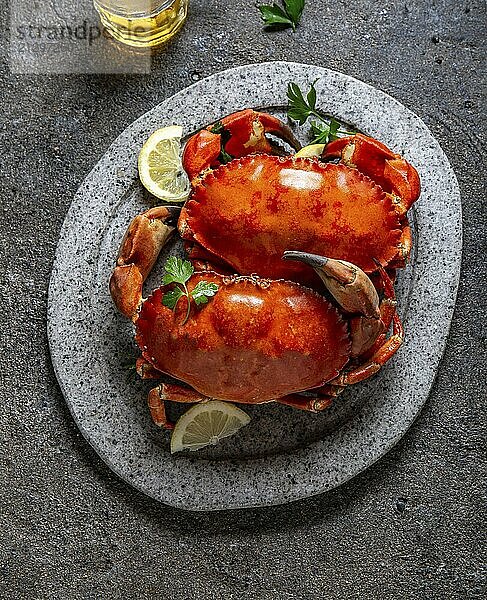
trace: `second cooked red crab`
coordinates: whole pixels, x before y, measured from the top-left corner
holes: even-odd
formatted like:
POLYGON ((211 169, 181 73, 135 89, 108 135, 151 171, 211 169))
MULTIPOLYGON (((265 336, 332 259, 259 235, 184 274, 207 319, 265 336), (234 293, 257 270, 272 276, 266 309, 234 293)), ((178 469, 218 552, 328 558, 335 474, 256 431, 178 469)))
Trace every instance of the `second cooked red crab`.
POLYGON ((136 327, 136 341, 143 355, 137 362, 137 372, 144 378, 161 379, 166 373, 179 381, 174 384, 160 383, 149 392, 148 402, 155 423, 171 430, 174 425, 166 418, 165 401, 197 403, 213 399, 251 404, 274 402, 313 412, 324 410, 345 387, 362 381, 373 375, 391 358, 401 345, 403 337, 402 325, 396 311, 393 285, 383 268, 379 267, 384 293, 381 301, 370 278, 356 266, 347 262, 295 251, 285 252, 283 259, 303 262, 316 271, 330 294, 328 298, 294 282, 269 280, 254 276, 225 276, 213 271, 189 272, 184 300, 173 305, 164 300, 178 288, 174 283, 158 287, 147 300, 142 298, 142 286, 157 257, 174 230, 171 224, 179 208, 169 206, 153 208, 133 220, 122 243, 117 262, 110 281, 110 292, 119 311, 133 321, 136 327), (199 305, 191 294, 202 284, 214 286, 212 297, 199 305), (386 334, 392 322, 394 332, 388 340, 386 334))
POLYGON ((178 227, 191 259, 219 263, 242 275, 257 273, 263 277, 292 279, 309 285, 317 277, 307 265, 286 263, 280 259, 284 251, 289 249, 320 254, 353 262, 368 273, 376 272, 378 264, 390 269, 403 267, 411 250, 411 233, 406 213, 419 196, 420 184, 417 172, 407 161, 378 141, 360 134, 344 137, 328 144, 319 160, 282 155, 282 149, 267 140, 266 133, 272 133, 297 149, 299 145, 287 126, 274 117, 249 110, 231 115, 218 124, 198 133, 187 142, 183 157, 183 164, 193 178, 193 191, 180 216, 178 227), (333 159, 338 160, 338 164, 326 162, 333 159))

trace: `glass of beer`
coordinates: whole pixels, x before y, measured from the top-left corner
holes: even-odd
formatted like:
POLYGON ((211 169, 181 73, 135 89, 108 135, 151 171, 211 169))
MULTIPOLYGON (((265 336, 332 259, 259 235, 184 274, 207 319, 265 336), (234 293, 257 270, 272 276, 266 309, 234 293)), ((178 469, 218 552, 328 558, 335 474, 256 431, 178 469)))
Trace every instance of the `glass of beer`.
POLYGON ((94 5, 100 16, 102 24, 111 36, 122 43, 137 47, 151 47, 156 46, 172 38, 183 24, 187 14, 189 0, 94 0, 94 5))

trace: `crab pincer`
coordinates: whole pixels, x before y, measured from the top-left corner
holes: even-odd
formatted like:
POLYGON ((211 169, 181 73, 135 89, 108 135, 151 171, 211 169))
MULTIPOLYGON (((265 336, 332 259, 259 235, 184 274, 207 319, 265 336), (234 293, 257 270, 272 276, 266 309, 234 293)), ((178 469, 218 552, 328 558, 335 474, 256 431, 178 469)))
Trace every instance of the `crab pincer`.
POLYGON ((258 112, 250 109, 245 109, 222 118, 219 122, 209 126, 192 136, 185 145, 183 156, 183 165, 191 180, 210 168, 214 168, 234 158, 238 158, 253 153, 264 153, 272 155, 281 155, 285 153, 283 149, 267 136, 270 134, 285 142, 296 150, 300 149, 300 144, 289 127, 279 119, 270 114, 258 112))

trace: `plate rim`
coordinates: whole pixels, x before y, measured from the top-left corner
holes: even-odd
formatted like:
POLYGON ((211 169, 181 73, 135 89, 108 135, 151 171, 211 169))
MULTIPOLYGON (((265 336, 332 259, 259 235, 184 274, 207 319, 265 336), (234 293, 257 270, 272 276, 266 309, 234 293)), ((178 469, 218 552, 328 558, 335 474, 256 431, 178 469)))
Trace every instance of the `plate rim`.
POLYGON ((109 162, 120 141, 125 142, 130 132, 147 121, 151 114, 161 111, 167 104, 219 79, 243 72, 255 74, 268 67, 279 69, 317 69, 348 84, 361 87, 363 86, 404 111, 429 134, 436 144, 436 151, 449 169, 453 188, 455 193, 451 200, 454 205, 459 228, 456 232, 458 248, 450 274, 450 305, 446 307, 446 326, 442 331, 442 340, 435 354, 435 372, 439 367, 447 342, 459 283, 462 248, 462 216, 459 190, 455 175, 445 154, 436 140, 422 120, 393 97, 377 88, 345 74, 316 65, 283 61, 271 61, 244 65, 218 72, 193 84, 164 100, 139 117, 120 133, 112 143, 81 184, 68 210, 62 226, 53 264, 48 293, 48 339, 52 362, 57 379, 72 416, 83 436, 108 467, 122 479, 138 490, 154 499, 179 508, 204 511, 234 509, 276 505, 301 499, 328 491, 344 483, 363 471, 385 455, 403 436, 417 417, 428 397, 436 376, 431 377, 424 395, 424 400, 417 405, 415 413, 411 416, 407 424, 391 437, 373 459, 369 460, 358 469, 334 484, 314 488, 313 491, 305 490, 300 494, 295 488, 293 493, 285 492, 281 496, 276 492, 273 497, 267 497, 264 502, 239 498, 237 502, 223 506, 214 502, 203 506, 189 502, 181 502, 176 496, 161 498, 134 480, 129 478, 106 454, 80 421, 72 403, 68 401, 69 390, 65 384, 61 366, 61 360, 56 347, 56 328, 54 324, 56 311, 55 297, 59 274, 63 263, 61 241, 70 225, 75 208, 76 200, 82 198, 93 178, 105 163, 109 162))

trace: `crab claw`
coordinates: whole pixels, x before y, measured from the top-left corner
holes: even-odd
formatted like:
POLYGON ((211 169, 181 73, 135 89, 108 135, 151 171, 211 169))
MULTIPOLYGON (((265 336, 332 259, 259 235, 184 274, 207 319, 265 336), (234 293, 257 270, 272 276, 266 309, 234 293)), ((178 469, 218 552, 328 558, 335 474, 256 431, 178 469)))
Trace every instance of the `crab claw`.
POLYGON ((420 195, 420 182, 418 173, 408 162, 399 155, 394 153, 386 146, 373 138, 358 133, 353 136, 340 138, 327 144, 322 154, 322 158, 340 158, 343 163, 351 167, 355 167, 381 186, 385 192, 395 196, 395 203, 399 214, 405 214, 420 195))
POLYGON ((253 153, 281 154, 282 152, 278 146, 267 139, 266 134, 271 134, 288 143, 296 150, 300 149, 300 144, 289 127, 277 118, 269 114, 254 111, 250 109, 247 109, 228 116, 222 119, 222 123, 225 128, 229 132, 231 137, 225 146, 225 150, 233 157, 238 158, 253 153))
POLYGON ((333 259, 309 253, 294 251, 286 251, 282 257, 286 260, 296 260, 304 263, 312 267, 322 280, 328 290, 343 309, 349 313, 362 315, 368 318, 376 319, 380 318, 378 294, 371 280, 360 268, 353 264, 342 260, 333 259))
POLYGON ((197 133, 188 140, 183 153, 183 166, 191 180, 208 168, 216 167, 221 164, 220 155, 222 150, 233 158, 239 158, 253 153, 280 154, 284 153, 278 144, 274 143, 267 138, 265 134, 271 134, 284 141, 297 150, 301 147, 290 128, 276 117, 249 109, 245 109, 225 117, 220 121, 222 127, 218 127, 219 123, 213 125, 197 133))
POLYGON ((191 180, 198 175, 210 167, 215 167, 220 164, 218 160, 221 150, 221 135, 213 133, 205 128, 190 138, 186 144, 183 153, 182 160, 183 166, 191 180))
POLYGON ((138 309, 142 300, 142 288, 144 282, 154 265, 161 250, 175 230, 175 221, 179 215, 181 209, 177 206, 157 206, 134 218, 128 228, 120 248, 116 266, 110 280, 110 292, 114 302, 121 313, 135 322, 138 317, 138 309))

